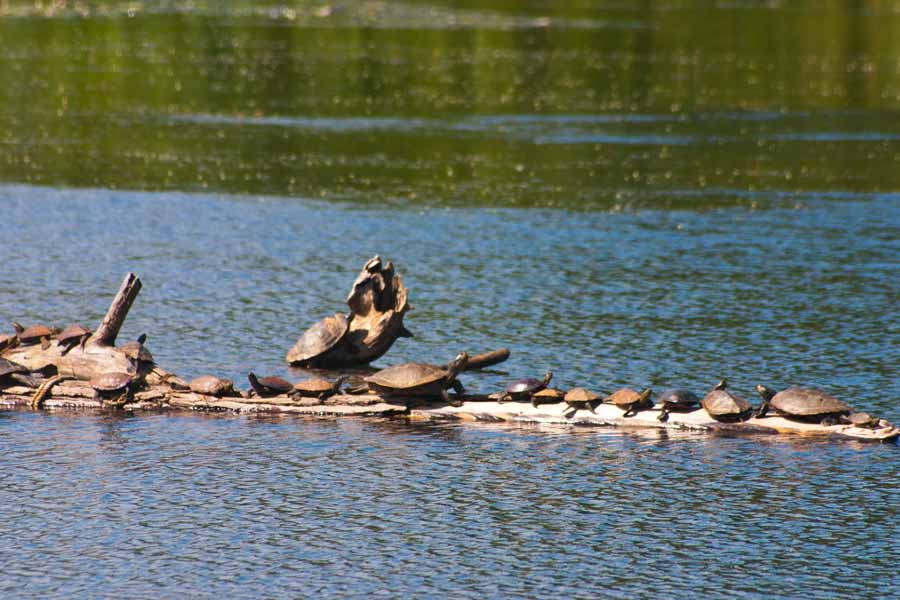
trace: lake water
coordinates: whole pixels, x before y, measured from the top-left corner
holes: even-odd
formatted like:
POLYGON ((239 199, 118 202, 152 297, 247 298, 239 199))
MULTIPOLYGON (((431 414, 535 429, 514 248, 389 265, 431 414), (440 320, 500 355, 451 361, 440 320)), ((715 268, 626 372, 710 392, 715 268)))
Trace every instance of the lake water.
MULTIPOLYGON (((724 376, 747 398, 756 383, 816 385, 869 412, 900 422, 900 233, 900 2, 575 2, 549 9, 542 2, 325 2, 0 3, 0 232, 5 240, 0 278, 0 321, 97 324, 126 271, 135 271, 145 284, 120 335, 149 334, 148 345, 161 365, 185 377, 215 372, 245 385, 247 371, 300 378, 282 362, 285 352, 310 323, 339 309, 361 264, 376 253, 396 263, 415 307, 405 321, 416 337, 399 340, 378 366, 413 360, 444 363, 458 352, 510 347, 511 359, 491 372, 462 376, 467 389, 486 392, 552 368, 559 387, 684 386, 703 393, 724 376)), ((20 597, 605 597, 881 598, 897 595, 899 447, 774 437, 735 438, 688 433, 608 430, 185 414, 126 417, 74 411, 40 413, 0 412, 1 501, 8 511, 0 536, 3 596, 20 597)))

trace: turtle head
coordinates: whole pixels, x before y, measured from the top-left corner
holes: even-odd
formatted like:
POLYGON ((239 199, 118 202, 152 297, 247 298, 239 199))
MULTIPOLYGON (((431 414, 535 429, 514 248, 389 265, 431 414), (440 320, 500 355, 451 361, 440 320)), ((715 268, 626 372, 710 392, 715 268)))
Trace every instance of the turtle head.
POLYGON ((16 333, 16 334, 20 334, 25 331, 25 328, 19 323, 15 321, 12 321, 12 325, 16 333))
POLYGON ((460 372, 465 369, 469 359, 468 353, 464 352, 460 352, 448 366, 447 370, 449 379, 453 379, 460 372))
POLYGON ((770 401, 775 395, 775 391, 768 387, 761 384, 755 386, 756 392, 762 397, 765 402, 770 401))
POLYGON ((545 387, 549 384, 553 377, 553 375, 552 371, 548 371, 545 375, 542 384, 545 387))
POLYGON ((140 344, 143 345, 146 341, 147 337, 147 333, 141 333, 143 334, 139 335, 136 341, 140 344))
POLYGON ((349 375, 344 374, 337 378, 333 383, 332 388, 336 393, 340 393, 340 388, 346 381, 350 379, 349 375))
POLYGON ((648 401, 652 395, 652 388, 645 388, 640 394, 637 402, 642 404, 648 401))
POLYGON ((727 388, 728 384, 727 380, 723 378, 723 379, 718 382, 714 387, 713 389, 716 390, 723 390, 727 388))

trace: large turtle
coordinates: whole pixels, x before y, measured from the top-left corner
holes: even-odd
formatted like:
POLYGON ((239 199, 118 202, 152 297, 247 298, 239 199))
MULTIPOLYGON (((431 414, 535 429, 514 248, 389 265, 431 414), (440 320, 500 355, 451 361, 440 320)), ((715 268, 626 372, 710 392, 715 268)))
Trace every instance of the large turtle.
POLYGON ((0 358, 0 388, 17 383, 25 385, 29 387, 37 387, 37 382, 29 375, 30 371, 27 367, 4 358, 0 358))
POLYGON ((727 380, 723 379, 702 399, 701 405, 714 420, 726 422, 743 421, 749 417, 752 410, 751 404, 746 400, 727 390, 728 385, 727 380))
POLYGON ((59 328, 42 325, 33 325, 26 328, 14 321, 12 323, 19 341, 20 345, 32 345, 40 343, 43 349, 49 348, 50 344, 50 338, 59 332, 59 328))
POLYGON ((61 354, 63 355, 69 352, 76 346, 80 346, 81 350, 83 351, 86 343, 92 333, 90 329, 78 323, 72 323, 63 329, 57 336, 56 340, 58 346, 63 347, 61 354))
POLYGON ((372 392, 385 396, 400 396, 426 398, 440 397, 450 404, 460 405, 459 397, 464 393, 464 388, 456 378, 468 362, 468 354, 461 351, 445 370, 438 366, 420 363, 407 363, 387 368, 368 376, 364 380, 372 392), (447 392, 448 388, 453 388, 458 398, 453 400, 447 392))
POLYGON ((670 412, 681 412, 691 410, 700 403, 700 399, 693 393, 688 390, 682 389, 672 389, 662 394, 657 400, 660 404, 660 413, 657 419, 662 422, 666 422, 670 412))
POLYGON ((286 359, 291 366, 308 366, 327 362, 327 353, 341 342, 347 335, 350 325, 350 317, 340 313, 336 313, 332 316, 324 318, 308 329, 300 338, 287 354, 286 359))
POLYGON ((314 397, 323 400, 340 392, 340 386, 350 377, 345 375, 332 382, 325 379, 317 377, 299 382, 293 385, 293 394, 303 397, 314 397))
POLYGON ((651 399, 652 391, 649 387, 639 393, 631 388, 622 388, 602 400, 604 402, 613 404, 625 411, 622 417, 626 418, 634 416, 641 410, 649 409, 653 407, 653 403, 651 399))
POLYGON ((594 392, 582 387, 577 387, 568 391, 565 395, 564 400, 567 406, 563 413, 566 418, 570 418, 576 414, 579 409, 586 409, 593 413, 595 412, 595 405, 602 403, 602 397, 594 392))
POLYGON ((770 407, 783 416, 799 420, 817 422, 827 425, 835 424, 841 421, 843 417, 850 414, 852 410, 847 404, 819 390, 806 388, 793 387, 777 392, 763 385, 756 385, 756 392, 764 399, 756 414, 757 418, 765 417, 770 407))
POLYGON ((533 399, 534 394, 546 388, 552 379, 553 373, 549 370, 542 380, 531 378, 525 378, 517 380, 508 385, 503 395, 498 399, 498 403, 502 403, 508 401, 531 401, 533 406, 537 406, 533 399))
POLYGON ((259 378, 252 372, 249 372, 248 377, 253 392, 260 397, 269 397, 281 395, 288 395, 292 394, 294 387, 292 383, 280 377, 274 376, 259 378))
POLYGON ((114 406, 122 406, 132 398, 133 388, 135 381, 133 374, 121 372, 107 372, 96 375, 91 379, 90 384, 94 391, 94 398, 102 403, 114 406))

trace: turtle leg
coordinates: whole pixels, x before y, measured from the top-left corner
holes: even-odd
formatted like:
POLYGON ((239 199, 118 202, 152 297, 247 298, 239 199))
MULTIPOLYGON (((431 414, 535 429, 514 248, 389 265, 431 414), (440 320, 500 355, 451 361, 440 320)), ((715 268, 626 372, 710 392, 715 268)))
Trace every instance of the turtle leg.
POLYGON ((80 342, 80 348, 82 352, 84 352, 86 343, 90 337, 90 334, 85 334, 87 335, 82 336, 80 342))
POLYGON ((50 341, 49 337, 45 336, 43 337, 42 337, 40 342, 42 350, 48 350, 50 346, 50 341))
POLYGON ((660 422, 667 422, 669 417, 669 411, 667 407, 666 406, 662 406, 660 410, 660 413, 658 417, 657 417, 660 422))
POLYGON ((463 385, 457 380, 455 379, 451 381, 450 385, 458 396, 461 396, 465 394, 465 389, 463 385))
POLYGON ((824 416, 821 421, 820 421, 822 425, 827 426, 831 426, 839 424, 840 420, 837 416, 833 415, 824 416))
POLYGON ((595 407, 596 409, 596 406, 594 402, 588 402, 587 406, 589 411, 594 414, 596 414, 595 407))
POLYGON ((633 405, 629 405, 623 414, 623 418, 629 418, 635 416, 638 412, 635 406, 632 404, 633 405))
POLYGON ((440 392, 442 399, 447 403, 455 407, 459 407, 463 405, 462 401, 458 398, 451 398, 447 389, 443 387, 440 392))
POLYGON ((577 408, 567 404, 563 411, 563 416, 567 419, 571 419, 577 412, 577 408))
POLYGON ((74 348, 75 344, 65 344, 63 348, 60 352, 61 356, 65 355, 74 348))

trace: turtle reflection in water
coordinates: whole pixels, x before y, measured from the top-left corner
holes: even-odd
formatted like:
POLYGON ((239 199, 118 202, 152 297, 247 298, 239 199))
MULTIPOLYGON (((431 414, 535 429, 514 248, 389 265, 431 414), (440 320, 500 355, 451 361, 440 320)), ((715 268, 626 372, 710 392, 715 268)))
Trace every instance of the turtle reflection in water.
POLYGON ((461 351, 446 369, 437 366, 421 363, 407 363, 387 368, 368 376, 364 380, 372 392, 387 397, 394 396, 428 398, 441 398, 446 402, 455 406, 462 406, 460 398, 464 393, 464 387, 455 377, 466 367, 469 357, 467 353, 461 351), (452 388, 456 394, 456 398, 451 398, 447 388, 452 388))

